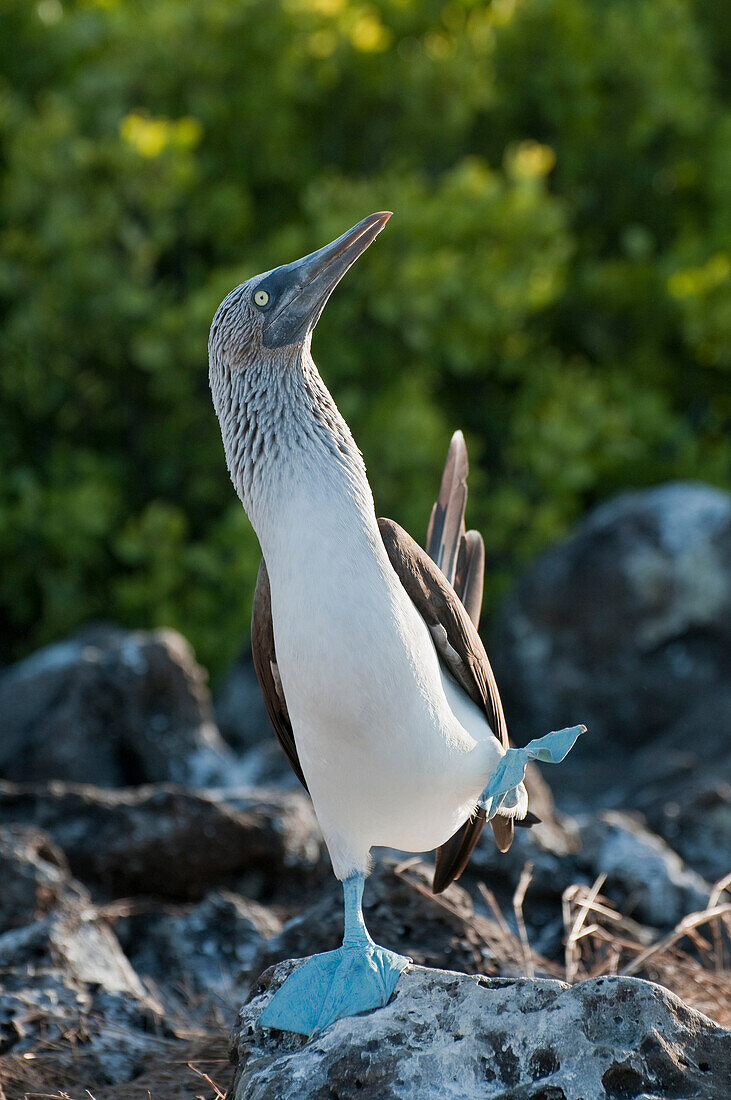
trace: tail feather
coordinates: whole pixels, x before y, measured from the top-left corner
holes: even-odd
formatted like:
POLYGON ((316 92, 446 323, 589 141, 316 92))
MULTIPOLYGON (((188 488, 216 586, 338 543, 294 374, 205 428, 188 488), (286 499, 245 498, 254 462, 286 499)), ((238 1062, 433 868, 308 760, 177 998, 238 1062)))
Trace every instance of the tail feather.
POLYGON ((484 809, 478 809, 474 818, 464 823, 453 836, 437 849, 436 864, 432 887, 432 892, 436 894, 440 893, 455 880, 459 878, 467 866, 473 850, 479 839, 486 817, 484 809))
POLYGON ((512 817, 507 817, 499 814, 491 819, 490 824, 492 828, 496 845, 501 853, 507 852, 510 848, 512 844, 514 833, 514 821, 512 817))
POLYGON ((462 432, 458 430, 452 436, 443 473, 438 497, 433 507, 427 532, 426 547, 427 553, 442 571, 451 584, 454 580, 458 553, 465 530, 464 518, 467 496, 466 480, 469 470, 466 446, 462 432))
POLYGON ((465 515, 469 466, 466 446, 462 432, 458 430, 453 434, 448 451, 437 500, 433 506, 427 532, 426 550, 453 586, 474 624, 478 625, 482 603, 485 561, 484 543, 479 531, 465 531, 465 515))
POLYGON ((483 539, 479 531, 469 530, 461 539, 458 556, 454 587, 475 626, 479 626, 483 595, 485 564, 485 551, 483 539))
MULTIPOLYGON (((450 443, 438 497, 433 507, 427 531, 426 551, 453 586, 475 626, 479 623, 483 594, 485 562, 484 542, 479 532, 465 529, 465 514, 469 465, 465 441, 461 431, 456 431, 450 443)), ((437 850, 433 890, 437 894, 462 873, 476 844, 486 818, 483 811, 463 824, 451 838, 437 850)), ((495 815, 490 822, 498 849, 504 853, 510 848, 518 815, 524 816, 528 806, 521 804, 510 811, 495 815)), ((496 699, 495 710, 501 717, 501 728, 493 731, 507 749, 508 741, 500 701, 496 699)))

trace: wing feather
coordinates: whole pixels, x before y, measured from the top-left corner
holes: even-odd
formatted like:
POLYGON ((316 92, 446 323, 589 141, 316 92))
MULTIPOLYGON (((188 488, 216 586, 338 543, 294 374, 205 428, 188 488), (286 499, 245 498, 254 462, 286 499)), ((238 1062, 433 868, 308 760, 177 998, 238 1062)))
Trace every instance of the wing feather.
MULTIPOLYGON (((452 586, 427 553, 394 521, 382 518, 378 521, 382 538, 390 561, 404 588, 429 628, 439 657, 468 695, 483 711, 494 734, 506 749, 509 745, 506 724, 496 681, 481 639, 473 622, 452 586)), ((476 844, 485 822, 485 813, 478 812, 461 826, 451 839, 437 849, 433 891, 440 892, 462 873, 476 844)), ((490 822, 500 851, 506 851, 513 840, 513 820, 496 815, 490 822)))
POLYGON ((469 696, 484 711, 491 728, 504 747, 508 746, 506 725, 495 678, 481 639, 472 621, 451 585, 429 556, 404 529, 390 519, 380 518, 378 523, 388 557, 404 588, 429 628, 441 659, 469 696))
POLYGON ((271 608, 270 586, 265 562, 262 557, 257 578, 252 611, 251 635, 252 657, 256 674, 263 696, 267 712, 278 740, 296 776, 307 790, 306 783, 299 760, 293 732, 282 687, 277 664, 271 608))

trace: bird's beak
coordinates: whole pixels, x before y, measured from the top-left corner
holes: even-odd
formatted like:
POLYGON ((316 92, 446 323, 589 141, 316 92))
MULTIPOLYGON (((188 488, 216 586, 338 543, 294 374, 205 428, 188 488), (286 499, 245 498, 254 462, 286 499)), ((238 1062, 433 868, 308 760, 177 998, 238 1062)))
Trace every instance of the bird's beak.
POLYGON ((256 288, 268 290, 275 312, 264 322, 262 339, 265 347, 276 348, 299 342, 314 328, 331 293, 346 272, 375 239, 391 216, 391 212, 383 211, 368 216, 334 241, 317 251, 272 272, 256 288))

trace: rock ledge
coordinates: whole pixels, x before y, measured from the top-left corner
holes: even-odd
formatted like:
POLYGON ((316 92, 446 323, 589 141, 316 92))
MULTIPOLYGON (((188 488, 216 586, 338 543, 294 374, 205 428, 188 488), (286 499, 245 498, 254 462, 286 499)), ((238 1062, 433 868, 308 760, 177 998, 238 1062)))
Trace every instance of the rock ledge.
POLYGON ((312 1040, 258 1027, 258 1018, 269 999, 299 962, 290 960, 266 970, 239 1015, 232 1056, 238 1067, 227 1100, 261 1100, 282 1095, 291 1100, 472 1100, 622 1100, 634 1098, 725 1100, 731 1066, 731 1035, 658 985, 637 978, 603 977, 570 986, 555 980, 490 978, 412 966, 405 972, 388 1007, 365 1016, 340 1021, 312 1040))

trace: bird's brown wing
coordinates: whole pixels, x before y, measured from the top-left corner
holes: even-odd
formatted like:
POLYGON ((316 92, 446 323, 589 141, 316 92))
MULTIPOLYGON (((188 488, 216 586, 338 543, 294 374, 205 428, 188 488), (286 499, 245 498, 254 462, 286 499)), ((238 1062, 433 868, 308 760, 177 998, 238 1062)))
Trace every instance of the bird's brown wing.
MULTIPOLYGON (((461 431, 456 431, 452 436, 441 481, 439 495, 433 507, 427 533, 426 550, 453 586, 474 624, 478 628, 482 602, 485 562, 484 542, 478 531, 465 531, 464 517, 467 497, 467 480, 469 465, 465 441, 461 431)), ((459 864, 463 870, 478 839, 484 822, 478 815, 474 820, 466 823, 437 853, 437 879, 442 865, 459 864)), ((499 851, 505 852, 510 848, 513 837, 514 820, 499 816, 492 818, 491 825, 499 851)), ((493 677, 492 684, 500 728, 491 727, 506 749, 509 744, 498 691, 493 677)))
POLYGON ((251 640, 253 664, 264 699, 266 709, 278 740, 295 774, 303 786, 307 787, 300 763, 278 669, 275 649, 269 580, 265 562, 262 557, 257 579, 252 609, 251 640))
POLYGON ((480 636, 451 584, 422 547, 393 520, 382 518, 378 522, 382 538, 390 561, 404 588, 429 628, 441 660, 474 702, 483 709, 496 737, 507 747, 507 731, 496 683, 480 636))
MULTIPOLYGON (((479 532, 470 529, 462 536, 458 553, 454 588, 477 629, 482 603, 485 563, 484 542, 479 532)), ((456 861, 463 870, 479 837, 484 820, 479 821, 479 817, 464 824, 443 848, 437 854, 437 873, 442 862, 448 865, 456 861), (451 856, 453 849, 457 854, 451 856)), ((496 814, 490 822, 496 844, 501 853, 508 851, 512 843, 515 823, 514 819, 496 814)), ((489 683, 494 711, 498 725, 491 728, 506 749, 510 746, 507 730, 497 685, 490 668, 489 683)))
MULTIPOLYGON (((497 685, 484 647, 476 628, 454 589, 426 552, 396 523, 387 519, 379 519, 379 526, 388 557, 404 588, 429 629, 440 659, 469 696, 483 711, 493 732, 504 747, 508 746, 507 730, 497 685)), ((438 893, 461 874, 478 839, 485 820, 485 812, 479 810, 437 852, 433 890, 438 893)), ((512 820, 495 817, 490 824, 497 823, 496 840, 501 850, 506 850, 512 840, 512 820)))

